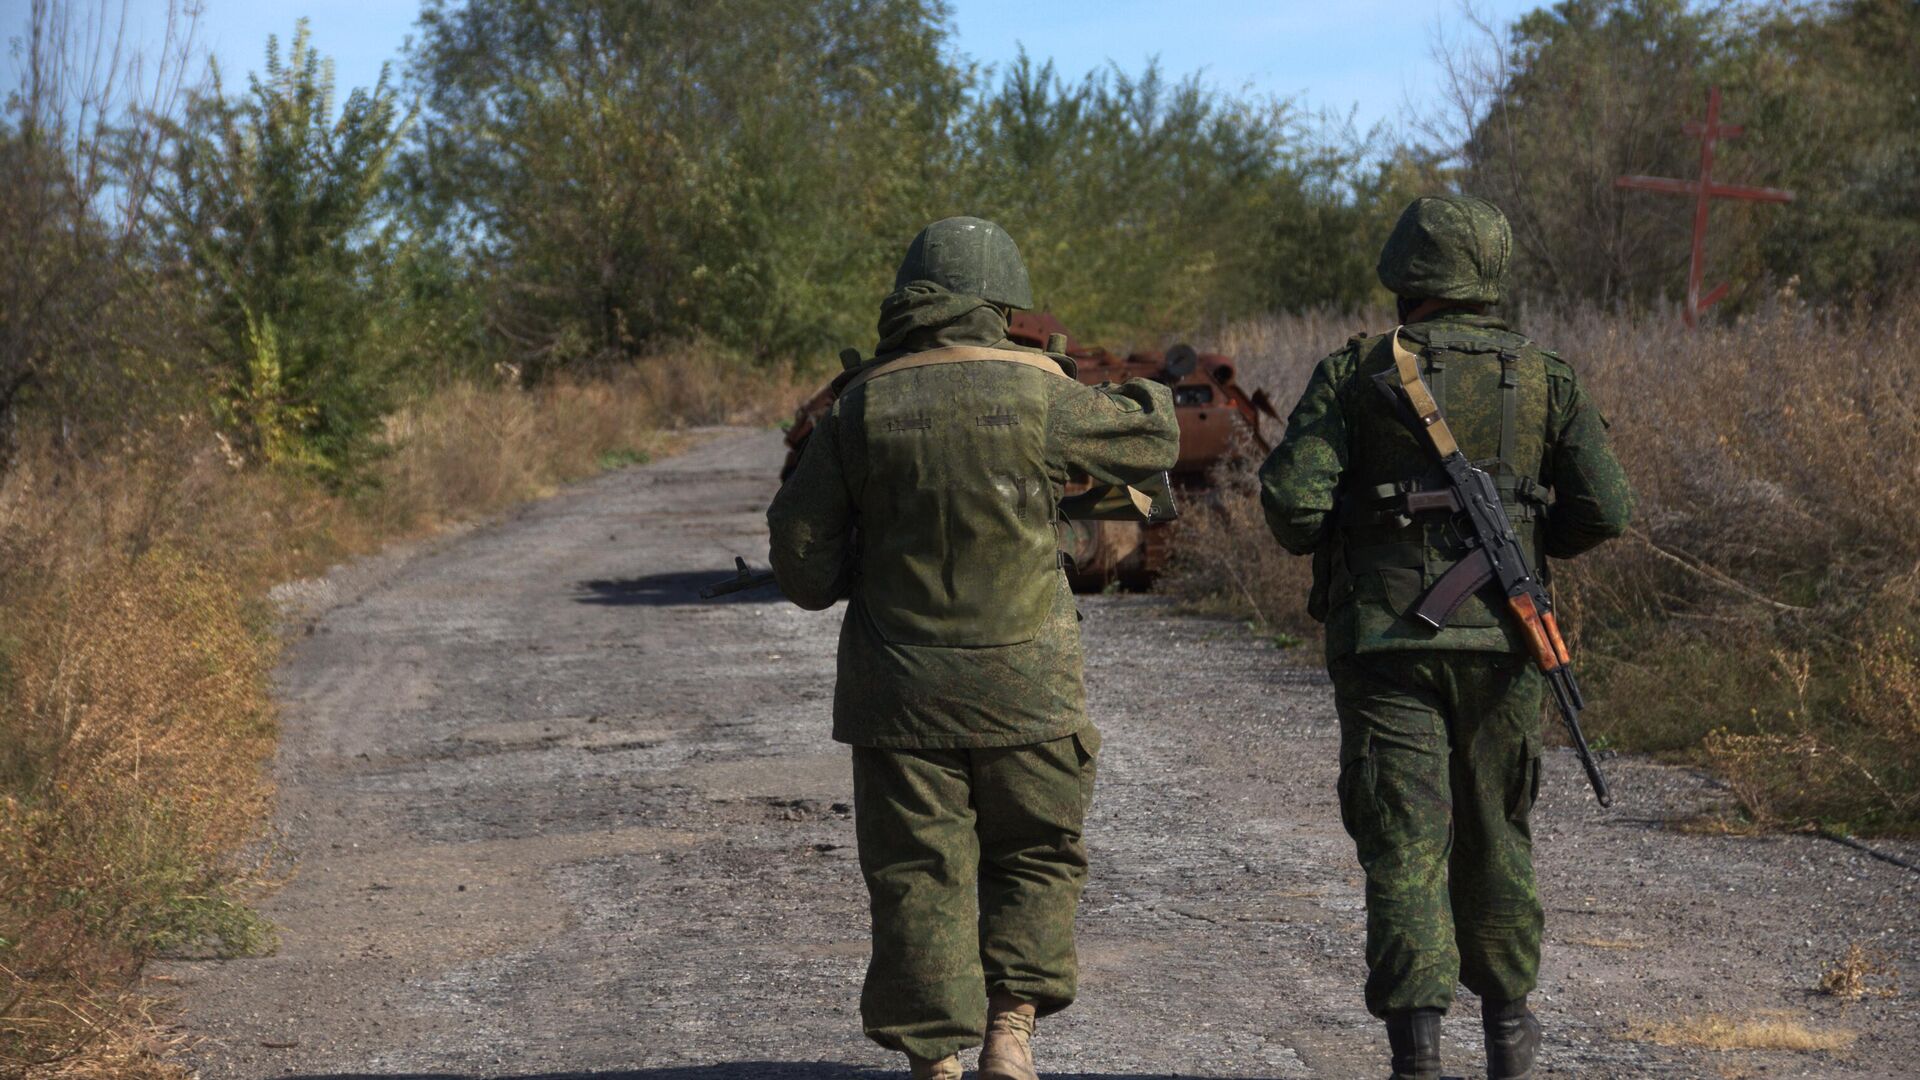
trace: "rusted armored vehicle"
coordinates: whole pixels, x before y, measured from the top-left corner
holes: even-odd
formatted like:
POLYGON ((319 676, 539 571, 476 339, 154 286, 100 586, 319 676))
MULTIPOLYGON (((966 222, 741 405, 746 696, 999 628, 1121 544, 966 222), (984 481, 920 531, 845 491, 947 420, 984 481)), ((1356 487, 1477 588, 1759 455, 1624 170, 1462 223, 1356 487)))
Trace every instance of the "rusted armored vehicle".
MULTIPOLYGON (((1014 312, 1008 332, 1010 341, 1063 353, 1076 361, 1078 381, 1092 385, 1140 377, 1162 382, 1172 389, 1180 431, 1179 457, 1168 478, 1176 501, 1187 508, 1208 498, 1212 467, 1237 452, 1266 452, 1270 447, 1261 429, 1261 416, 1279 419, 1264 390, 1248 394, 1238 385, 1232 358, 1177 344, 1163 351, 1139 351, 1120 356, 1104 348, 1077 343, 1052 313, 1014 312)), ((1114 581, 1130 588, 1145 587, 1165 566, 1172 550, 1171 523, 1116 520, 1069 520, 1072 536, 1063 538, 1073 558, 1072 583, 1078 591, 1098 591, 1114 581)), ((792 473, 817 419, 831 407, 837 386, 829 383, 799 407, 785 438, 789 451, 780 475, 783 480, 792 473)), ((1089 481, 1071 482, 1064 496, 1087 490, 1089 481)))

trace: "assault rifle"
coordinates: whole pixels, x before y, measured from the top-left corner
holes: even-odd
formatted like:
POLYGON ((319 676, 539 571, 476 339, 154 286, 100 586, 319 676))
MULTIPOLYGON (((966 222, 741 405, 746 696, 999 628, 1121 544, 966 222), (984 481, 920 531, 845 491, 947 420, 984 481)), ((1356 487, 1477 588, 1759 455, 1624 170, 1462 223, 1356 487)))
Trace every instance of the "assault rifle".
POLYGON ((1401 345, 1398 329, 1391 338, 1394 366, 1374 376, 1378 389, 1392 402, 1396 412, 1437 456, 1447 478, 1447 489, 1408 495, 1407 513, 1438 510, 1453 512, 1464 525, 1462 536, 1472 550, 1441 577, 1414 608, 1411 618, 1435 630, 1444 627, 1461 604, 1487 584, 1497 581, 1532 653, 1550 687, 1574 749, 1602 808, 1613 805, 1610 789, 1588 747, 1578 719, 1585 705, 1546 587, 1533 575, 1491 475, 1472 465, 1460 449, 1439 406, 1419 371, 1417 357, 1401 345))
POLYGON ((776 578, 772 571, 753 571, 742 557, 736 556, 734 576, 701 588, 699 594, 702 599, 711 599, 737 592, 747 591, 775 584, 776 578))

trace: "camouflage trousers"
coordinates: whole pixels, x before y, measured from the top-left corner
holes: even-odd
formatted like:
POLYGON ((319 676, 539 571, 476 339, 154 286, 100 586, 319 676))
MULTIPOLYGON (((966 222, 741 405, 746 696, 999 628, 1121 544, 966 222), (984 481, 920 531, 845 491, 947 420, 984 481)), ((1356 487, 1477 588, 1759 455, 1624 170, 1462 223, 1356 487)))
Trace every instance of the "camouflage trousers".
POLYGON ((1408 1009, 1449 1007, 1457 980, 1480 997, 1504 1002, 1530 993, 1537 980, 1543 922, 1532 866, 1530 815, 1539 787, 1540 709, 1545 683, 1529 659, 1511 654, 1464 652, 1381 652, 1340 658, 1330 666, 1341 729, 1340 801, 1342 818, 1366 874, 1368 1010, 1377 1016, 1408 1009))
POLYGON ((853 750, 856 826, 860 862, 870 896, 873 941, 861 1006, 865 1034, 885 1047, 937 1059, 983 1041, 988 990, 1003 990, 1035 1003, 1041 1016, 1070 1005, 1078 983, 1073 921, 1088 867, 1081 827, 1093 791, 1098 736, 1090 726, 1075 735, 1032 745, 990 749, 900 750, 857 747, 853 750))

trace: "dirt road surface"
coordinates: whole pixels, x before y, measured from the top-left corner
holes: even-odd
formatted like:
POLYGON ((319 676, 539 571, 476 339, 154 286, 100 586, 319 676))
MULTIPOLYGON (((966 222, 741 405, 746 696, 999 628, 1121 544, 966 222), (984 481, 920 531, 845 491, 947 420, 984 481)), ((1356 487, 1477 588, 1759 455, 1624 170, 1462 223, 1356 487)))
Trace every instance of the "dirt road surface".
MULTIPOLYGON (((280 819, 294 876, 266 905, 281 944, 270 957, 157 965, 198 1044, 188 1059, 208 1080, 393 1076, 629 1080, 849 1080, 895 1074, 896 1059, 861 1039, 856 1007, 867 919, 854 850, 848 753, 826 738, 837 613, 805 613, 767 597, 704 605, 693 594, 737 553, 759 562, 780 441, 769 432, 709 432, 683 456, 601 477, 503 521, 407 554, 364 562, 292 591, 313 615, 279 672, 284 711, 280 819)), ((1040 1064, 1055 1079, 1382 1077, 1385 1040, 1361 1007, 1361 883, 1333 801, 1337 734, 1325 678, 1229 623, 1180 616, 1150 597, 1096 597, 1084 600, 1093 704, 1106 741, 1090 839, 1095 868, 1082 911, 1083 998, 1041 1029, 1040 1064)), ((1920 981, 1920 875, 1820 838, 1687 836, 1667 824, 1723 797, 1690 772, 1616 759, 1617 809, 1600 812, 1569 757, 1553 753, 1540 805, 1537 845, 1549 940, 1538 1006, 1548 1030, 1545 1077, 1911 1077, 1920 1059, 1920 995, 1844 1003, 1814 992, 1824 968, 1854 942, 1893 955, 1910 988, 1920 981), (1652 1042, 1659 1029, 1714 1015, 1800 1025, 1851 1042, 1834 1051, 1722 1051, 1652 1042)), ((1446 1024, 1450 1075, 1479 1076, 1477 1006, 1465 999, 1446 1024)))

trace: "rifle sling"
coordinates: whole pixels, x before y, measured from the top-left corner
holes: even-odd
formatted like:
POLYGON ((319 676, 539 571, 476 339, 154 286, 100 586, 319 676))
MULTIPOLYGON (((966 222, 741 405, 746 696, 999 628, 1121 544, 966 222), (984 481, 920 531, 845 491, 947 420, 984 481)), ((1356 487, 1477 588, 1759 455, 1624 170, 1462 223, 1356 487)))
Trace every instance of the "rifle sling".
MULTIPOLYGON (((1483 547, 1474 551, 1445 571, 1411 612, 1415 619, 1435 629, 1441 629, 1463 602, 1494 578, 1496 568, 1483 547)), ((1398 327, 1391 336, 1391 346, 1398 382, 1432 449, 1443 462, 1462 453, 1440 407, 1420 374, 1418 357, 1401 344, 1398 327)), ((1503 361, 1503 396, 1508 390, 1509 366, 1503 361)))
POLYGON ((903 356, 884 362, 859 373, 840 389, 842 396, 873 379, 902 371, 928 366, 966 362, 993 361, 1023 364, 1062 378, 1069 378, 1056 362, 1044 354, 1022 352, 974 346, 949 346, 903 356))
POLYGON ((1391 336, 1391 346, 1399 386, 1405 395, 1436 454, 1444 461, 1460 451, 1458 445, 1432 393, 1420 375, 1418 358, 1400 343, 1400 332, 1397 327, 1391 336))

